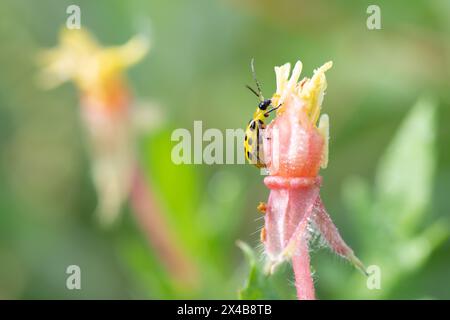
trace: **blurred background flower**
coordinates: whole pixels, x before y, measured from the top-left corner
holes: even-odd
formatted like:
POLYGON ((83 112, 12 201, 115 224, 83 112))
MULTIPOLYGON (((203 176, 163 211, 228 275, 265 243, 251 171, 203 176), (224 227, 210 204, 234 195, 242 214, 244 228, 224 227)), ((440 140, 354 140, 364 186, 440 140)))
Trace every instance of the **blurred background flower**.
POLYGON ((148 39, 142 36, 136 36, 123 45, 115 47, 101 47, 86 29, 62 29, 58 47, 41 52, 40 59, 43 65, 38 84, 50 87, 69 80, 74 82, 79 92, 80 106, 84 126, 87 132, 87 140, 90 151, 92 176, 98 199, 97 212, 100 222, 104 226, 109 226, 116 221, 124 203, 129 197, 132 210, 136 215, 137 220, 154 250, 171 275, 181 283, 194 281, 193 266, 184 255, 175 236, 165 220, 165 215, 154 198, 152 189, 143 172, 135 154, 135 144, 136 138, 132 114, 141 109, 135 109, 124 74, 126 69, 143 58, 148 49, 148 39))
POLYGON ((90 149, 92 171, 94 184, 98 195, 98 213, 102 224, 108 225, 115 221, 123 203, 127 198, 131 188, 133 169, 135 165, 133 123, 132 125, 133 102, 124 75, 125 69, 141 60, 148 51, 148 39, 142 36, 137 36, 121 46, 113 47, 102 47, 85 28, 71 30, 64 28, 60 33, 58 46, 44 51, 38 55, 42 70, 37 84, 47 88, 52 88, 66 81, 74 81, 79 92, 80 106, 83 121, 87 134, 87 139, 90 149))
MULTIPOLYGON (((151 33, 153 55, 128 72, 134 96, 163 105, 166 122, 137 140, 137 153, 145 175, 151 178, 154 197, 166 213, 167 223, 178 238, 184 252, 202 272, 197 288, 184 287, 165 267, 140 230, 140 222, 126 214, 119 225, 104 232, 92 218, 97 204, 95 188, 89 174, 90 167, 78 116, 78 93, 69 85, 50 91, 42 91, 35 83, 35 57, 41 48, 54 47, 59 33, 67 18, 66 9, 73 2, 44 0, 36 4, 30 0, 4 0, 0 5, 0 200, 0 298, 233 298, 248 274, 248 267, 234 241, 240 238, 255 247, 259 242, 259 233, 253 232, 263 225, 255 206, 268 195, 258 171, 245 165, 177 166, 171 162, 171 134, 174 128, 192 128, 193 120, 202 120, 205 128, 244 128, 254 110, 254 98, 243 86, 252 81, 248 64, 255 57, 259 77, 267 96, 275 91, 273 66, 288 61, 303 60, 305 75, 325 61, 334 60, 333 70, 327 77, 329 86, 322 110, 333 120, 330 130, 330 165, 322 173, 324 180, 321 196, 341 234, 367 264, 378 264, 383 269, 381 291, 367 289, 364 279, 348 265, 318 248, 312 259, 319 298, 449 298, 450 243, 442 230, 448 230, 450 174, 450 130, 446 120, 450 118, 450 26, 448 1, 379 1, 383 29, 370 31, 366 26, 368 1, 240 1, 228 0, 170 1, 118 0, 80 1, 81 25, 93 31, 101 43, 124 43, 135 33, 151 33), (66 266, 78 264, 82 271, 82 291, 70 291, 65 288, 66 266), (420 177, 412 194, 409 181, 404 177, 420 177), (424 93, 432 98, 412 110, 424 93), (388 233, 389 248, 377 240, 388 233), (398 141, 409 138, 408 144, 398 141)), ((271 278, 272 298, 295 298, 295 287, 285 285, 286 279, 294 279, 288 268, 271 278)))

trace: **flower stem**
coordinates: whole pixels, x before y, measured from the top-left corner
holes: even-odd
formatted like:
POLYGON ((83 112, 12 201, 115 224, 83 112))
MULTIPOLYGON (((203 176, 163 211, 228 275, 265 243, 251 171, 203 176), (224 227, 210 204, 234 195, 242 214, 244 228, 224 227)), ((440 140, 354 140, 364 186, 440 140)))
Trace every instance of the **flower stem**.
POLYGON ((300 241, 298 245, 296 253, 292 257, 292 261, 295 278, 295 284, 297 292, 297 298, 300 300, 315 300, 315 293, 313 281, 311 274, 310 267, 310 260, 307 241, 300 241))
POLYGON ((145 234, 149 243, 154 249, 157 255, 167 269, 180 283, 191 286, 196 283, 197 275, 196 269, 193 262, 185 255, 182 249, 168 225, 155 201, 151 189, 138 165, 136 165, 132 183, 130 199, 132 208, 136 219, 139 225, 145 234))

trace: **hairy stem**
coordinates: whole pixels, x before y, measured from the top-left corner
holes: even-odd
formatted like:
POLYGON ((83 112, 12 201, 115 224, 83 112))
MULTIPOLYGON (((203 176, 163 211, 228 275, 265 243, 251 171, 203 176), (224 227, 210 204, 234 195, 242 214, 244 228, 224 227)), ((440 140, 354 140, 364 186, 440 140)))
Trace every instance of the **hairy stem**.
POLYGON ((310 261, 308 249, 308 245, 307 241, 299 241, 296 252, 292 257, 292 261, 295 278, 295 284, 297 292, 297 298, 300 300, 315 300, 315 293, 313 281, 311 274, 310 267, 310 261))

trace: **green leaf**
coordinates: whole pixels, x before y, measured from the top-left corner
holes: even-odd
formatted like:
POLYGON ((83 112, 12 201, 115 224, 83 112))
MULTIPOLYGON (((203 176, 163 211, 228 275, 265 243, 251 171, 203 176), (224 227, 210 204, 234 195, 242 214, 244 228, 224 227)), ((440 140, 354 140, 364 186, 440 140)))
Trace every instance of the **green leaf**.
POLYGON ((435 104, 429 100, 422 99, 417 103, 404 121, 399 130, 380 162, 376 178, 376 191, 377 201, 376 214, 381 220, 385 220, 385 225, 391 234, 401 238, 407 238, 416 231, 422 219, 431 197, 433 177, 435 166, 435 150, 434 146, 435 138, 435 104))
POLYGON ((393 290, 415 272, 426 264, 431 254, 449 238, 448 225, 442 220, 427 227, 423 220, 431 201, 435 166, 435 105, 429 100, 421 99, 412 109, 401 125, 380 161, 376 176, 374 200, 370 197, 367 185, 357 179, 348 180, 344 190, 344 199, 353 213, 352 217, 358 224, 364 232, 370 231, 370 237, 359 234, 360 238, 369 240, 364 242, 362 253, 365 261, 379 266, 383 273, 382 290, 378 291, 371 291, 356 276, 349 285, 353 289, 354 297, 377 298, 388 298, 393 294, 393 290))
POLYGON ((372 190, 366 181, 362 177, 356 176, 352 176, 345 180, 342 187, 342 195, 343 201, 348 209, 348 216, 352 221, 351 225, 352 225, 362 244, 365 248, 369 247, 373 241, 373 238, 366 237, 367 231, 372 229, 374 224, 373 215, 371 215, 373 203, 372 194, 372 190))
POLYGON ((249 299, 253 300, 258 299, 263 299, 265 294, 265 276, 262 271, 256 260, 256 255, 252 248, 247 244, 241 241, 237 241, 237 244, 243 252, 245 256, 249 266, 249 272, 248 277, 245 284, 243 288, 238 291, 238 295, 239 299, 245 300, 249 299))
POLYGON ((448 240, 449 236, 448 224, 444 218, 435 222, 430 226, 428 227, 419 235, 407 242, 402 243, 397 249, 397 254, 398 266, 404 270, 411 271, 415 271, 415 269, 424 265, 434 251, 448 240))
POLYGON ((240 247, 244 254, 249 265, 249 273, 247 279, 243 288, 238 291, 238 298, 242 300, 273 299, 278 299, 280 298, 272 281, 272 276, 267 275, 264 271, 264 268, 262 264, 258 262, 257 257, 253 249, 247 244, 241 241, 237 241, 237 245, 240 247))
POLYGON ((148 178, 159 201, 162 209, 166 211, 169 222, 185 245, 187 250, 191 252, 201 252, 203 239, 198 236, 202 234, 196 230, 197 226, 193 213, 197 211, 200 195, 199 177, 194 167, 190 165, 178 165, 174 164, 171 158, 171 152, 173 145, 171 138, 171 130, 165 129, 146 138, 143 144, 143 149, 142 162, 145 166, 148 178))

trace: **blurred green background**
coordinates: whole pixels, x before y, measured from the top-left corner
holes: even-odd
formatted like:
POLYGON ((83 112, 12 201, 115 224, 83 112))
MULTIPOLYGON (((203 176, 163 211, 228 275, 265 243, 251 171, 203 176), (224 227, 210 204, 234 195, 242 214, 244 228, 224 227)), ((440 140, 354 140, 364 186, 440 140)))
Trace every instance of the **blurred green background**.
MULTIPOLYGON (((122 0, 75 1, 81 8, 81 22, 105 45, 121 44, 138 32, 147 32, 153 44, 149 55, 129 72, 129 79, 136 99, 152 101, 159 106, 164 119, 157 128, 139 139, 139 154, 157 198, 185 253, 199 269, 198 278, 193 286, 180 284, 166 271, 146 241, 129 210, 125 208, 119 222, 109 230, 100 229, 94 217, 96 196, 89 173, 89 164, 79 112, 77 93, 72 84, 50 91, 42 91, 36 84, 36 54, 40 49, 56 46, 58 32, 67 19, 66 9, 73 1, 3 0, 0 7, 0 299, 90 298, 163 298, 236 298, 247 277, 249 266, 235 242, 240 238, 261 253, 258 231, 263 223, 255 206, 269 196, 258 170, 248 165, 173 165, 170 160, 171 132, 176 128, 192 129, 194 120, 203 120, 203 128, 242 128, 248 122, 255 108, 255 99, 243 86, 252 82, 248 63, 254 57, 259 78, 268 97, 275 89, 274 66, 302 59, 305 77, 329 59, 334 61, 333 69, 327 73, 328 87, 322 110, 330 116, 330 159, 328 168, 322 171, 324 181, 322 197, 332 217, 347 242, 367 265, 379 265, 382 271, 381 290, 368 290, 364 277, 318 243, 313 246, 312 258, 318 297, 324 299, 402 298, 406 299, 450 299, 450 244, 448 239, 450 174, 450 3, 446 0, 416 1, 375 1, 381 8, 382 30, 368 30, 366 9, 374 1, 290 1, 222 0, 166 1, 122 0), (82 271, 82 290, 66 290, 66 266, 78 264, 82 271)), ((287 266, 267 282, 261 298, 295 298, 293 277, 287 266)))

